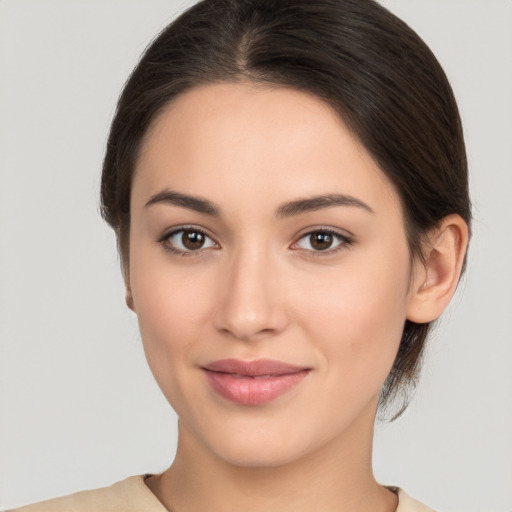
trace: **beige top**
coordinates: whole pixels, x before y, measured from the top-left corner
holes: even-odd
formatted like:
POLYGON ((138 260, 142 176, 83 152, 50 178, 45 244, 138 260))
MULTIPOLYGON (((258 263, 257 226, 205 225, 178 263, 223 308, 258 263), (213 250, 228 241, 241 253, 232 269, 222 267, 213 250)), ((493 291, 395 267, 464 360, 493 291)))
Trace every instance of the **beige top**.
MULTIPOLYGON (((108 487, 83 491, 19 508, 13 509, 7 512, 168 512, 167 510, 146 485, 144 481, 144 474, 127 478, 108 487)), ((396 512, 434 512, 430 508, 411 498, 402 490, 398 488, 391 488, 399 496, 399 505, 396 512)))

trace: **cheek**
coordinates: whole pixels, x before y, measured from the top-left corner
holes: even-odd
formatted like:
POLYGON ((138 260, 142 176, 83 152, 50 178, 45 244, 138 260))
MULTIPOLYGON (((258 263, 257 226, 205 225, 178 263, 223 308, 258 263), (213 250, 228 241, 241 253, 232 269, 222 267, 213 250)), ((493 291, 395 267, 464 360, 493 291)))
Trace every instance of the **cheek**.
POLYGON ((301 313, 297 316, 302 324, 302 328, 308 332, 308 338, 316 341, 320 357, 332 375, 333 382, 343 380, 343 388, 349 391, 366 387, 379 390, 390 370, 398 350, 406 315, 406 303, 409 278, 408 254, 407 249, 387 259, 365 258, 361 252, 353 261, 347 258, 345 265, 341 265, 329 275, 317 276, 315 282, 308 283, 307 301, 302 302, 301 313), (401 266, 396 263, 400 261, 404 262, 401 266))
POLYGON ((195 341, 206 337, 207 321, 209 317, 207 310, 210 302, 204 292, 205 278, 200 271, 188 272, 139 258, 131 264, 131 279, 135 310, 137 314, 144 349, 148 363, 158 383, 168 398, 180 387, 180 377, 193 363, 191 356, 195 341))

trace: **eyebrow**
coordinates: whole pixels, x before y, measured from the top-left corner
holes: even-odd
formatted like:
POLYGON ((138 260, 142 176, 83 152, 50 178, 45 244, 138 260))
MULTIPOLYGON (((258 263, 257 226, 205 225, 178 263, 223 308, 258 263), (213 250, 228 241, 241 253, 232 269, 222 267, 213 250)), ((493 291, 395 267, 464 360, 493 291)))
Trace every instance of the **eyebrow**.
POLYGON ((220 210, 211 202, 205 199, 173 191, 166 189, 152 196, 144 206, 147 207, 156 204, 166 204, 178 206, 211 216, 220 216, 220 210))
MULTIPOLYGON (((367 204, 360 200, 351 196, 343 194, 327 194, 323 195, 291 201, 283 204, 278 207, 275 214, 276 218, 285 218, 327 208, 341 206, 356 207, 365 210, 370 213, 374 213, 373 209, 367 204)), ((221 209, 206 199, 166 189, 152 196, 144 206, 147 207, 157 204, 165 204, 182 207, 188 209, 207 215, 217 217, 221 217, 221 209)))

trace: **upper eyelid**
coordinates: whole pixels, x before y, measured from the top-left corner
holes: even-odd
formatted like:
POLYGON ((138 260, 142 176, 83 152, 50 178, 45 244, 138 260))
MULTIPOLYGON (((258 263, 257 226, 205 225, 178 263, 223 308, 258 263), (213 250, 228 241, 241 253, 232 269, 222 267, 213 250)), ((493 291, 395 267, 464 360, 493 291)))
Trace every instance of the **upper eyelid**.
POLYGON ((345 229, 331 227, 319 225, 320 226, 311 226, 299 231, 295 236, 295 240, 298 240, 310 234, 318 232, 325 232, 334 234, 343 238, 355 239, 355 235, 345 229))
POLYGON ((217 243, 218 243, 215 237, 209 233, 209 231, 204 228, 192 225, 181 225, 183 226, 178 226, 164 230, 163 234, 159 238, 160 240, 164 240, 179 232, 184 231, 195 231, 199 232, 203 234, 217 243))
MULTIPOLYGON (((337 228, 318 225, 320 226, 311 226, 302 229, 297 233, 293 236, 300 238, 308 234, 321 231, 326 232, 337 234, 341 236, 353 237, 354 235, 348 231, 337 228)), ((166 229, 165 228, 164 232, 162 236, 168 236, 175 233, 182 231, 189 230, 195 230, 199 232, 203 233, 213 239, 216 237, 208 232, 210 231, 206 228, 195 225, 184 224, 186 225, 180 225, 166 229)))

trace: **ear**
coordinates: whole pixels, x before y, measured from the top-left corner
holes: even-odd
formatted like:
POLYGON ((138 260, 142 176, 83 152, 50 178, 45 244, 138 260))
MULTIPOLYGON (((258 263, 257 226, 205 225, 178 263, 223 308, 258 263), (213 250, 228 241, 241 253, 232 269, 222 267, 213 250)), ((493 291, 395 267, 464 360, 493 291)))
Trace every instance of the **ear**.
POLYGON ((415 266, 412 283, 407 306, 407 319, 416 323, 424 323, 432 321, 438 318, 447 306, 450 301, 457 286, 468 244, 469 232, 466 222, 458 215, 449 215, 442 220, 441 224, 430 232, 423 248, 424 262, 418 262, 415 266))
POLYGON ((127 307, 135 313, 135 309, 133 297, 131 286, 129 270, 127 268, 123 268, 123 275, 125 286, 125 300, 127 307))

